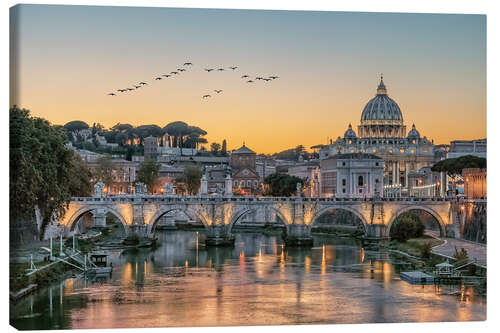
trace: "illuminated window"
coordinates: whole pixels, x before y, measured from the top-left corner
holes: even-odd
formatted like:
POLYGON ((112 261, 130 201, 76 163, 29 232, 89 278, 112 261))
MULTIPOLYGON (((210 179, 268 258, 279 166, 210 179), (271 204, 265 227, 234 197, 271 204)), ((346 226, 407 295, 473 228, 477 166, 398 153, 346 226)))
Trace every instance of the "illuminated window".
POLYGON ((376 153, 376 149, 373 149, 373 153, 376 153))
POLYGON ((414 153, 414 150, 412 149, 411 148, 410 153, 414 153))
POLYGON ((402 147, 400 150, 400 153, 404 153, 405 151, 404 147, 403 149, 402 147))
POLYGON ((392 155, 393 151, 392 149, 391 149, 389 149, 389 153, 391 153, 392 155))
POLYGON ((353 153, 356 151, 353 149, 351 149, 350 152, 353 153))

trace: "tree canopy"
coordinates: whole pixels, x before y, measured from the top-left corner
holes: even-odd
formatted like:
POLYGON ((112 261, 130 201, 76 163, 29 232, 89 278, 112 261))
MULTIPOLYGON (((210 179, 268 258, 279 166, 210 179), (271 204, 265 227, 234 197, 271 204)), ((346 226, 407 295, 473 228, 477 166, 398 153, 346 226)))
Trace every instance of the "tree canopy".
POLYGON ((154 193, 154 189, 157 184, 159 179, 160 163, 152 160, 148 160, 141 163, 138 171, 137 177, 137 181, 144 183, 147 187, 149 193, 152 194, 154 193))
POLYGON ((466 155, 455 158, 451 158, 440 161, 432 166, 431 170, 435 172, 445 172, 451 176, 461 175, 463 168, 486 168, 486 158, 477 157, 472 155, 466 155))
POLYGON ((280 173, 275 173, 268 176, 264 179, 264 184, 267 185, 266 188, 265 195, 274 196, 291 196, 296 194, 297 187, 297 183, 303 184, 303 180, 300 178, 286 174, 280 173))
POLYGON ((175 183, 176 186, 179 191, 184 191, 191 195, 193 195, 197 193, 200 187, 201 182, 202 172, 201 168, 197 165, 186 165, 182 175, 176 178, 175 183))
POLYGON ((46 119, 32 117, 29 110, 14 107, 9 110, 10 147, 9 151, 10 163, 10 217, 11 225, 24 221, 34 221, 34 213, 36 206, 40 211, 42 222, 40 229, 42 235, 48 222, 52 216, 59 217, 64 214, 73 195, 79 195, 87 193, 90 180, 88 172, 79 162, 75 153, 66 147, 67 137, 64 129, 59 126, 52 126, 46 119))
POLYGON ((78 120, 74 120, 76 121, 71 121, 65 124, 64 127, 67 131, 74 131, 88 129, 89 127, 89 126, 86 122, 78 120))

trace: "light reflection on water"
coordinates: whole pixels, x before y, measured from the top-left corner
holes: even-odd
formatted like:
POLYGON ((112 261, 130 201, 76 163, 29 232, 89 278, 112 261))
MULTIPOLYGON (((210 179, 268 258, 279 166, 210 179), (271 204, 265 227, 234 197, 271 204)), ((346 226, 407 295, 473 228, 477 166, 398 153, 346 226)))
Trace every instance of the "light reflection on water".
POLYGON ((196 244, 197 233, 184 231, 159 233, 161 246, 154 251, 145 250, 113 254, 112 258, 114 270, 111 278, 99 281, 90 281, 83 279, 69 279, 26 298, 11 308, 11 323, 17 328, 32 329, 193 326, 329 323, 405 322, 428 321, 462 321, 486 319, 486 301, 484 297, 474 297, 471 288, 447 287, 437 291, 434 286, 414 286, 400 280, 394 265, 388 259, 367 251, 349 241, 315 236, 315 246, 311 249, 289 249, 284 247, 279 236, 243 233, 236 235, 235 248, 205 248, 196 244), (458 291, 456 295, 446 295, 453 291, 458 291))

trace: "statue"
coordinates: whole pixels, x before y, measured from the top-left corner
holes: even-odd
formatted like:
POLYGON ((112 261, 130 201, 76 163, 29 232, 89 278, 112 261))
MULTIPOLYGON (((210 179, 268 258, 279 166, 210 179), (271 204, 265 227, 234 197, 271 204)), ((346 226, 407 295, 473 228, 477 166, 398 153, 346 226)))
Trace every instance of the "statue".
POLYGON ((168 182, 164 184, 164 195, 173 195, 174 193, 174 188, 172 183, 171 183, 168 182))
POLYGON ((297 197, 301 197, 302 188, 302 184, 299 182, 297 182, 296 187, 297 193, 297 197))
POLYGON ((103 190, 105 186, 105 184, 101 182, 97 182, 94 186, 94 197, 102 197, 103 195, 103 190))
POLYGON ((147 188, 146 184, 145 184, 141 182, 137 182, 135 185, 135 193, 133 193, 139 195, 143 195, 147 194, 147 188))
POLYGON ((218 197, 221 197, 223 193, 222 186, 222 185, 218 183, 217 185, 216 183, 216 193, 218 197))

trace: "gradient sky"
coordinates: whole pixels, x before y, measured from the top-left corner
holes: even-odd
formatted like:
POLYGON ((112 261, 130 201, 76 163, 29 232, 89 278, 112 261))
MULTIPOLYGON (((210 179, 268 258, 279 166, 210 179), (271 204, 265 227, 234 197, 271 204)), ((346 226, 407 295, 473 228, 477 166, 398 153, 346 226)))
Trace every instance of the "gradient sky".
POLYGON ((421 134, 441 144, 457 139, 486 138, 486 15, 407 14, 194 9, 35 5, 15 6, 18 54, 11 103, 31 110, 34 115, 43 117, 58 125, 73 120, 83 120, 89 123, 99 122, 108 128, 119 123, 167 125, 171 121, 181 120, 206 129, 208 142, 227 140, 229 149, 238 148, 244 140, 249 147, 260 153, 271 153, 302 144, 308 146, 327 142, 328 137, 342 136, 350 122, 356 129, 364 106, 375 94, 381 71, 390 96, 400 105, 408 130, 414 122, 421 134), (154 77, 174 70, 189 60, 195 65, 178 77, 153 82, 154 77), (276 74, 281 78, 271 82, 246 83, 239 77, 243 74, 266 76, 276 74), (149 85, 136 91, 111 97, 107 93, 136 84, 145 80, 149 85), (238 70, 206 73, 202 67, 239 66, 238 70), (223 89, 224 93, 203 101, 202 94, 212 93, 213 89, 223 89))

